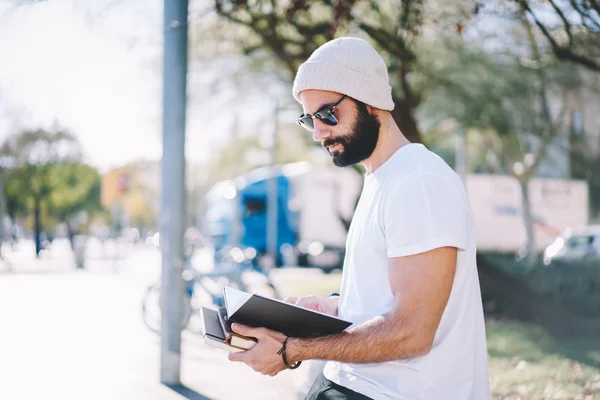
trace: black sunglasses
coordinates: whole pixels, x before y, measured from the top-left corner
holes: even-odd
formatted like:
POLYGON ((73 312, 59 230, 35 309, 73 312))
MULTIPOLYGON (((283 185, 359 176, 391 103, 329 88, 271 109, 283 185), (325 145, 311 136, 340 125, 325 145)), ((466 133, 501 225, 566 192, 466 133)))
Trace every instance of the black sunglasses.
POLYGON ((335 108, 348 96, 344 95, 337 103, 330 107, 324 108, 316 112, 314 116, 312 116, 309 114, 303 114, 297 118, 297 123, 301 126, 311 131, 315 130, 314 129, 314 122, 313 118, 317 118, 324 123, 330 126, 335 126, 338 122, 334 115, 335 108))

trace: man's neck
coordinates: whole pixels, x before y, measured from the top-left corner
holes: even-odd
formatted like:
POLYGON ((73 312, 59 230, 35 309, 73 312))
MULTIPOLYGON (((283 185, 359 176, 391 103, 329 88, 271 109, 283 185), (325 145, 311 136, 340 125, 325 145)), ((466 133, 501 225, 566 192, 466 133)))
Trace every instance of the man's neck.
POLYGON ((375 149, 369 158, 361 162, 365 169, 367 175, 371 174, 387 161, 398 149, 410 143, 402 133, 389 114, 386 121, 382 122, 379 134, 379 138, 375 149))

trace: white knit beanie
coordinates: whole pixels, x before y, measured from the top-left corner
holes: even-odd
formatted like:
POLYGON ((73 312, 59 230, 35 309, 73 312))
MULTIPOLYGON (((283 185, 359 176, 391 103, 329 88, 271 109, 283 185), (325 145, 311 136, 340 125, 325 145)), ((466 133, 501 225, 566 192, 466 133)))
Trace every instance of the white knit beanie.
POLYGON ((351 97, 364 103, 377 108, 390 111, 394 109, 394 105, 391 94, 387 66, 376 50, 366 40, 350 37, 342 37, 328 42, 316 49, 306 62, 301 65, 296 75, 293 86, 293 94, 296 100, 300 102, 299 93, 304 90, 312 89, 337 92, 351 97))

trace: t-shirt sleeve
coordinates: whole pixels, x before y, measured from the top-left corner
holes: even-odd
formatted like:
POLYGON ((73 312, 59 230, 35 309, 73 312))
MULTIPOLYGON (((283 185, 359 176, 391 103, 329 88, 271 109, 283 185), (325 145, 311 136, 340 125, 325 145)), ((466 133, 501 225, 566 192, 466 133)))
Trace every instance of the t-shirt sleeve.
POLYGON ((423 173, 415 173, 397 182, 391 189, 384 203, 382 214, 387 253, 390 258, 412 255, 443 247, 455 247, 461 250, 466 250, 469 215, 468 207, 460 181, 445 176, 423 173))

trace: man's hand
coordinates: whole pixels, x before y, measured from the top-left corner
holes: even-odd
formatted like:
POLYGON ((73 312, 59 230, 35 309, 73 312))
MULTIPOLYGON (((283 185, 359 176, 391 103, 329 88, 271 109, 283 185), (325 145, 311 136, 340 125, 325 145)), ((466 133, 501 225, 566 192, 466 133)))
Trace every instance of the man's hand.
POLYGON ((242 362, 264 375, 274 376, 286 368, 283 362, 282 356, 276 353, 281 349, 286 336, 284 334, 263 328, 252 328, 235 323, 232 326, 233 331, 245 336, 254 337, 258 339, 258 343, 247 351, 229 354, 229 361, 242 362))
POLYGON ((288 297, 284 299, 284 301, 302 307, 333 316, 337 317, 338 311, 339 297, 336 296, 332 297, 307 296, 305 297, 288 297))

